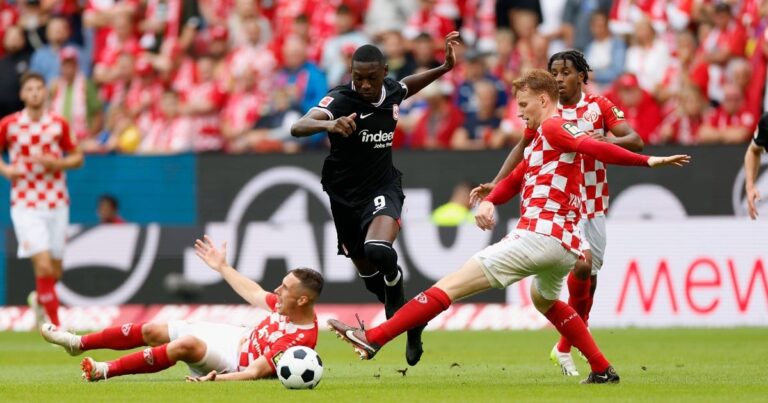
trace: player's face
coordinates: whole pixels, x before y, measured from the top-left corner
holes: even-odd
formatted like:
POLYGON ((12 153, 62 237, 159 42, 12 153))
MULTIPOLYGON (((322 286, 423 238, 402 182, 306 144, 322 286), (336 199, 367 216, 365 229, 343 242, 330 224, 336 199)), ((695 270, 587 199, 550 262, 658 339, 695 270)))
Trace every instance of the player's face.
POLYGON ((516 96, 518 104, 518 117, 525 121, 528 128, 535 129, 541 124, 541 116, 543 109, 543 94, 535 94, 525 88, 524 90, 517 91, 516 96))
POLYGON ((352 62, 351 71, 352 80, 356 92, 360 94, 366 101, 374 103, 378 102, 381 96, 381 92, 384 79, 387 73, 387 67, 377 62, 352 62))
POLYGON ((42 81, 35 79, 31 79, 26 81, 21 89, 20 97, 26 107, 33 108, 39 108, 43 106, 45 102, 47 93, 45 85, 42 81))
POLYGON ((576 69, 570 60, 554 60, 551 66, 550 72, 556 80, 558 85, 559 96, 561 100, 572 98, 576 94, 580 93, 582 89, 581 85, 583 81, 583 74, 576 69))
POLYGON ((276 308, 278 313, 285 315, 291 312, 299 306, 305 304, 308 299, 305 291, 301 286, 300 280, 292 274, 288 274, 284 278, 280 286, 277 287, 274 292, 278 298, 278 303, 276 308))

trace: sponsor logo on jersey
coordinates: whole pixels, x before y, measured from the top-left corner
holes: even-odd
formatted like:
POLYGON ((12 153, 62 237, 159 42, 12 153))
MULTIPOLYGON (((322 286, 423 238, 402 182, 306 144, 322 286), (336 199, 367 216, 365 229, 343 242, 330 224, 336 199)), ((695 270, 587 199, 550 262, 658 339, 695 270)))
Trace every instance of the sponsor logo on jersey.
POLYGON ((624 112, 617 107, 615 106, 614 105, 611 109, 612 112, 617 119, 619 119, 624 120, 625 118, 624 112))
POLYGON ((380 148, 391 147, 394 136, 394 132, 384 132, 380 130, 374 133, 368 131, 368 129, 365 129, 359 132, 360 138, 363 143, 378 143, 372 148, 380 148))
POLYGON ((398 120, 399 118, 399 106, 395 104, 394 106, 393 104, 393 118, 394 120, 398 120))
POLYGON ((586 122, 593 123, 597 122, 599 118, 599 114, 595 111, 591 110, 589 110, 584 113, 583 118, 586 122))
POLYGON ((334 98, 329 96, 325 96, 327 97, 322 98, 318 105, 321 107, 326 107, 330 105, 334 100, 334 98))
POLYGON ((562 126, 565 130, 569 132, 571 135, 576 136, 580 135, 582 132, 579 128, 571 123, 564 123, 562 126))
POLYGON ((360 117, 361 121, 363 119, 365 119, 373 114, 373 112, 367 114, 363 114, 361 113, 360 117))

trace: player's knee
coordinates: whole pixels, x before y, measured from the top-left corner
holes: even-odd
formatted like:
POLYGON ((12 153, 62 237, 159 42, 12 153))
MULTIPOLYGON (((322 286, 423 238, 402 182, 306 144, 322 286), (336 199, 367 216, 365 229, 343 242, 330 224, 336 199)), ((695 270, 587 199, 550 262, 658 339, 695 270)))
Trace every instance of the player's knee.
POLYGON ((42 261, 38 261, 34 266, 35 276, 40 278, 45 277, 56 277, 56 273, 53 266, 50 262, 42 261))
POLYGON ((588 255, 584 261, 580 259, 575 263, 573 271, 576 278, 581 280, 585 280, 591 276, 592 260, 591 256, 588 255))
POLYGON ((532 283, 530 293, 532 302, 534 306, 540 313, 545 314, 552 306, 556 301, 554 300, 550 300, 542 296, 534 284, 532 283))
POLYGON ((141 329, 142 335, 144 342, 151 346, 154 346, 162 344, 167 341, 165 336, 167 332, 164 325, 151 323, 144 323, 141 329))
POLYGON ((382 274, 387 275, 397 270, 397 253, 390 242, 386 241, 369 241, 365 243, 364 249, 366 257, 382 274))
POLYGON ((183 336, 173 341, 173 342, 169 347, 169 358, 173 357, 173 359, 188 362, 198 362, 204 359, 206 347, 204 343, 199 339, 193 336, 183 336))

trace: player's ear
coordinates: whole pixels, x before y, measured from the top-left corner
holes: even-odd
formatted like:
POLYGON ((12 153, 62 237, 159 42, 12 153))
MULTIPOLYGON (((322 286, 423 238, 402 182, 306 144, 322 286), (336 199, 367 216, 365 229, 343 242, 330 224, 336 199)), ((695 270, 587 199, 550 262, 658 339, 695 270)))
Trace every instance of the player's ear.
POLYGON ((297 305, 299 306, 303 306, 309 303, 309 297, 305 295, 301 295, 297 300, 297 305))
POLYGON ((384 72, 383 76, 386 77, 388 74, 388 64, 384 64, 383 69, 383 74, 384 72))

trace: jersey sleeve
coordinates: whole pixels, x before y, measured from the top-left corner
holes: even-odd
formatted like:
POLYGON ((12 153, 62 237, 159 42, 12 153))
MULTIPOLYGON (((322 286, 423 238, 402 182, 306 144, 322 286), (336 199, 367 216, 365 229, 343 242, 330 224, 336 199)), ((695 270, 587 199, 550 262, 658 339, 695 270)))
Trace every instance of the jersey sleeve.
POLYGON ((264 355, 272 369, 275 370, 278 362, 285 351, 293 346, 302 345, 302 340, 305 339, 305 335, 301 332, 297 332, 290 334, 284 335, 272 344, 269 349, 264 355))
POLYGON ((0 120, 0 151, 5 149, 7 144, 8 118, 0 120))
POLYGON ((409 92, 409 90, 407 86, 403 81, 399 81, 398 83, 397 81, 398 86, 398 90, 396 91, 396 95, 397 103, 399 104, 408 96, 409 92))
POLYGON ((596 141, 586 136, 579 128, 572 124, 561 119, 549 119, 543 123, 542 133, 545 137, 552 147, 564 152, 578 152, 592 157, 605 163, 619 165, 647 166, 648 156, 634 153, 626 150, 621 147, 605 142, 596 141))
MULTIPOLYGON (((768 149, 768 112, 765 112, 760 119, 754 134, 753 141, 756 145, 765 148, 763 149, 768 149)), ((4 136, 2 133, 3 128, 0 126, 0 149, 4 140, 4 136)))
POLYGON ((520 192, 522 187, 524 175, 527 168, 527 164, 526 161, 522 161, 510 174, 499 182, 484 200, 489 201, 495 205, 503 204, 507 202, 520 192))
POLYGON ((598 104, 605 122, 605 128, 610 131, 612 129, 625 121, 625 115, 623 111, 606 98, 602 96, 596 98, 596 101, 598 104))
POLYGON ((66 152, 70 152, 76 149, 77 145, 77 142, 73 134, 67 121, 62 118, 58 118, 60 125, 61 123, 62 131, 61 136, 59 140, 59 144, 62 150, 66 152))
POLYGON ((268 293, 265 298, 266 302, 267 305, 270 311, 275 312, 276 312, 276 307, 278 300, 276 294, 272 293, 268 293))
POLYGON ((345 105, 347 104, 344 100, 343 96, 339 91, 332 90, 321 99, 316 106, 312 107, 311 110, 318 110, 326 114, 329 118, 329 120, 334 120, 342 116, 350 115, 349 108, 345 105))

